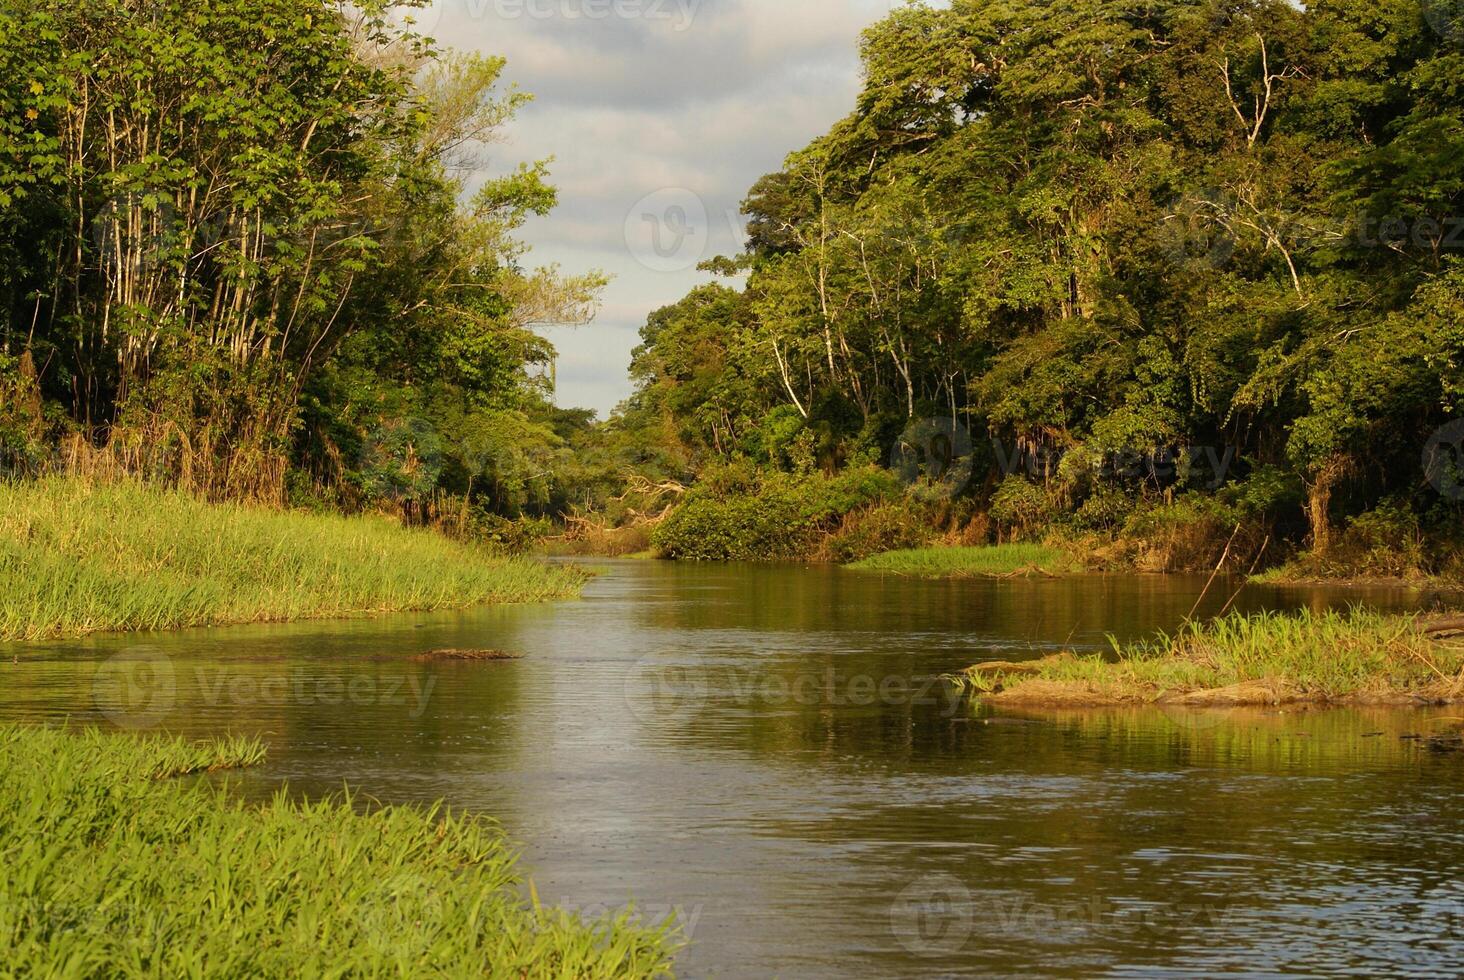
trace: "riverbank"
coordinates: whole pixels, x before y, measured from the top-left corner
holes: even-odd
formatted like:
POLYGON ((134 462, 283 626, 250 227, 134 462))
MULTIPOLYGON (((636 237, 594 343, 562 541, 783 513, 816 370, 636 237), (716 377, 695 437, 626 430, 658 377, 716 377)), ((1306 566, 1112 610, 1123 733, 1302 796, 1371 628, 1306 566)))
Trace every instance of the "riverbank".
POLYGON ((1021 543, 987 546, 959 547, 932 547, 884 552, 848 565, 849 569, 923 577, 980 577, 1075 574, 1084 570, 1082 564, 1064 551, 1043 545, 1021 543))
POLYGON ((191 496, 130 483, 98 485, 55 477, 35 482, 0 483, 0 641, 27 640, 111 631, 139 631, 468 607, 482 603, 539 601, 576 595, 585 578, 582 571, 494 553, 431 531, 407 529, 387 518, 330 516, 205 502, 191 496))
POLYGON ((76 976, 331 975, 489 974, 531 977, 654 977, 670 975, 672 944, 666 934, 622 920, 589 922, 521 900, 514 853, 495 823, 435 809, 390 808, 358 811, 351 800, 297 804, 282 794, 260 807, 232 800, 209 784, 175 777, 259 763, 264 749, 254 740, 193 743, 11 726, 0 733, 0 851, 7 855, 7 872, 0 880, 0 936, 11 972, 76 976))
POLYGON ((1344 566, 1320 570, 1314 565, 1297 562, 1289 563, 1248 576, 1247 581, 1259 585, 1342 587, 1371 588, 1391 588, 1433 592, 1464 592, 1464 579, 1415 572, 1410 574, 1378 574, 1344 566))
POLYGON ((1064 653, 1031 662, 978 664, 959 675, 960 682, 982 698, 998 704, 1046 706, 1106 706, 1132 704, 1170 704, 1200 706, 1299 704, 1440 704, 1464 700, 1464 644, 1452 638, 1464 622, 1424 621, 1413 615, 1389 615, 1356 609, 1344 613, 1335 611, 1233 615, 1208 624, 1193 625, 1170 637, 1116 648, 1112 657, 1064 653))

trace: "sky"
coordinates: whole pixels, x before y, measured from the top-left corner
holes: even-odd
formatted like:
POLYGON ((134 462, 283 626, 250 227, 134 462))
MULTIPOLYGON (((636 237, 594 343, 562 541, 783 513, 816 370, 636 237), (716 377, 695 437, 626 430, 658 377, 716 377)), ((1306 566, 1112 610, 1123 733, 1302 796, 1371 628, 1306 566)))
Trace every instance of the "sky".
POLYGON ((505 56, 507 81, 536 96, 483 160, 486 172, 504 172, 520 162, 553 157, 551 180, 560 189, 560 206, 547 218, 532 220, 521 236, 532 248, 528 265, 559 264, 566 273, 600 269, 613 278, 596 321, 584 327, 543 329, 559 350, 556 400, 561 406, 593 408, 603 417, 632 391, 626 372, 645 316, 715 277, 695 270, 697 261, 740 252, 744 225, 737 208, 753 182, 852 110, 859 85, 858 34, 903 0, 433 0, 431 7, 413 14, 419 28, 449 47, 505 56))

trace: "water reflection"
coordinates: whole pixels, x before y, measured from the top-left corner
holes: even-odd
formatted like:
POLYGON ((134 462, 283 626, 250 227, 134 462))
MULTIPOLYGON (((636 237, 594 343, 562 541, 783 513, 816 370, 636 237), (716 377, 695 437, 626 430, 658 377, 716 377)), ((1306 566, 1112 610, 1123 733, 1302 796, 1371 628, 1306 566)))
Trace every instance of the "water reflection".
MULTIPOLYGON (((695 942, 681 963, 687 975, 828 976, 1026 971, 1054 975, 1191 971, 1457 972, 1464 967, 1460 936, 1461 756, 1432 737, 1461 723, 1446 711, 985 713, 953 698, 938 676, 985 657, 1032 657, 1065 645, 1090 648, 1175 627, 1194 605, 1204 579, 1118 576, 1066 580, 918 582, 822 568, 676 565, 616 562, 579 602, 419 617, 205 631, 9 648, 0 660, 0 716, 188 733, 261 732, 271 744, 270 765, 245 777, 244 791, 262 795, 285 781, 301 793, 329 793, 347 784, 385 802, 447 801, 498 816, 521 843, 541 897, 592 912, 636 902, 654 919, 676 913, 695 942), (447 646, 507 648, 527 655, 517 662, 418 664, 411 655, 447 646)), ((1358 595, 1269 589, 1241 592, 1241 608, 1347 603, 1358 595)), ((1233 587, 1217 585, 1200 607, 1213 612, 1231 598, 1233 587)), ((1376 605, 1408 605, 1419 597, 1381 592, 1365 597, 1376 605)))

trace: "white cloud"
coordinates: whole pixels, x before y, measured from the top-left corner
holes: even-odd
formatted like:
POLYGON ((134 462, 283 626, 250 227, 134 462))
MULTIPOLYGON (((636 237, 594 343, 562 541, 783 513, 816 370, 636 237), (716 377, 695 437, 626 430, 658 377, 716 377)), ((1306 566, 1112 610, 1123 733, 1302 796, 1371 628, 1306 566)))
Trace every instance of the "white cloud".
MULTIPOLYGON (((518 161, 554 157, 552 172, 562 201, 556 213, 525 228, 533 263, 559 262, 568 272, 598 267, 614 276, 601 316, 587 328, 545 331, 560 349, 559 403, 592 407, 604 415, 631 391, 625 371, 646 315, 710 278, 687 267, 695 258, 736 252, 741 246, 736 210, 751 184, 850 110, 858 89, 858 35, 899 0, 559 0, 438 0, 425 17, 437 15, 435 34, 445 45, 508 57, 507 79, 537 96, 493 153, 488 170, 503 170, 518 161), (647 195, 681 187, 696 197, 657 194, 655 202, 687 202, 681 212, 708 218, 686 241, 706 248, 675 271, 654 271, 635 256, 648 247, 653 228, 643 228, 633 210, 647 195), (582 15, 608 9, 602 20, 582 15), (634 241, 626 242, 627 216, 634 241)), ((662 229, 662 243, 678 241, 669 227, 662 229)))

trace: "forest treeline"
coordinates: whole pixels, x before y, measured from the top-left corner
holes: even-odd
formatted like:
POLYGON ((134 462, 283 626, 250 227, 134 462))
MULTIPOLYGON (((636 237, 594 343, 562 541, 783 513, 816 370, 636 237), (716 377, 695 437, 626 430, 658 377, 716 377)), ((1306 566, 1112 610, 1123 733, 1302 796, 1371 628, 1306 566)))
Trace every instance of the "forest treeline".
MULTIPOLYGON (((1213 564, 1228 544, 1231 563, 1278 559, 1299 548, 1381 570, 1444 569, 1464 541, 1457 470, 1464 359, 1464 25, 1449 4, 1399 0, 1195 2, 955 0, 947 7, 903 6, 863 36, 864 87, 851 113, 749 190, 746 253, 705 266, 732 279, 701 287, 649 318, 633 369, 639 388, 609 427, 630 444, 659 447, 660 475, 702 480, 658 535, 667 551, 700 555, 799 552, 768 520, 827 530, 842 526, 822 499, 861 472, 876 483, 932 425, 960 444, 969 432, 969 476, 930 513, 946 535, 969 540, 1050 533, 1139 540, 1161 566, 1213 564), (764 521, 737 501, 758 496, 775 501, 764 521), (714 527, 730 527, 731 548, 701 547, 714 527)), ((868 545, 911 543, 910 493, 887 485, 859 494, 868 545)))
POLYGON ((487 147, 530 96, 504 83, 502 59, 450 52, 414 31, 413 6, 369 0, 347 6, 315 0, 100 0, 84 4, 15 0, 0 7, 0 452, 8 472, 54 471, 139 476, 220 499, 402 509, 417 521, 452 499, 455 519, 556 510, 564 501, 570 441, 588 432, 591 413, 556 410, 551 403, 553 350, 531 327, 589 320, 604 278, 528 267, 515 230, 556 203, 543 162, 485 169, 487 147))
POLYGON ((886 548, 1060 535, 1153 568, 1273 562, 1303 550, 1342 569, 1464 571, 1460 399, 1464 391, 1464 23, 1447 0, 1283 2, 966 2, 903 5, 863 35, 864 86, 851 113, 749 190, 746 251, 706 263, 719 278, 649 317, 632 366, 636 392, 606 423, 552 405, 554 351, 532 328, 590 319, 604 277, 531 267, 516 230, 556 203, 545 163, 485 167, 488 147, 529 97, 506 83, 501 59, 449 52, 412 30, 409 2, 16 0, 0 8, 0 454, 6 473, 130 474, 216 498, 393 511, 474 534, 520 537, 507 518, 561 516, 582 537, 629 525, 621 544, 692 557, 856 557, 886 548))

